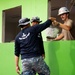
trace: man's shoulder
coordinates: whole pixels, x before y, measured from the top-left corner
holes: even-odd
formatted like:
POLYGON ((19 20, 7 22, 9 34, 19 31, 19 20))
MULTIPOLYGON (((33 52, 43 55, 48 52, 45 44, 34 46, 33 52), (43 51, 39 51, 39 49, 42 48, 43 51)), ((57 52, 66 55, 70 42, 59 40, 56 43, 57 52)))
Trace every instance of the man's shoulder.
POLYGON ((70 19, 68 19, 65 24, 68 26, 72 27, 73 23, 74 22, 70 19))
POLYGON ((20 32, 16 35, 15 40, 17 40, 21 34, 21 32, 20 32))
POLYGON ((67 19, 69 20, 67 21, 72 23, 74 21, 70 19, 67 19))

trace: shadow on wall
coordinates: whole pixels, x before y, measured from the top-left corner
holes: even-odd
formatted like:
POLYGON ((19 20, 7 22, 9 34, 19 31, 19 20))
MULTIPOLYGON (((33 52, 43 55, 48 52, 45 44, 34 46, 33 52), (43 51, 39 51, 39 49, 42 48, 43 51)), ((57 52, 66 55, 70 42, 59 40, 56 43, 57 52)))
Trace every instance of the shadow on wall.
POLYGON ((48 53, 49 57, 49 62, 51 71, 51 75, 59 75, 59 66, 57 58, 57 55, 56 54, 60 47, 60 43, 55 41, 50 42, 48 43, 48 47, 49 53, 48 51, 49 55, 48 53))
POLYGON ((73 66, 72 74, 70 75, 75 75, 75 41, 71 41, 70 46, 70 55, 73 66))

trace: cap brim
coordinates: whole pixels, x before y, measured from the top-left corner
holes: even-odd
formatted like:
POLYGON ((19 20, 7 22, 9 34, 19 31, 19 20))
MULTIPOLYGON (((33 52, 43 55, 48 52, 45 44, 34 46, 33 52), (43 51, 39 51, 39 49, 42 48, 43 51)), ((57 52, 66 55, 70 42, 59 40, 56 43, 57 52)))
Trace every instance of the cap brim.
POLYGON ((18 26, 26 25, 30 23, 31 21, 24 23, 20 23, 18 26))

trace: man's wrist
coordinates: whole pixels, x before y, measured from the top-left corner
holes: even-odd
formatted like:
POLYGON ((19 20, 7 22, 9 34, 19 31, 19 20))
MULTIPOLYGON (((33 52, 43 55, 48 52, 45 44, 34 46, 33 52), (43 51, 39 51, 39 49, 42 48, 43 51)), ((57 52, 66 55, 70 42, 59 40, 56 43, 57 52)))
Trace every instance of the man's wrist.
POLYGON ((59 21, 57 26, 60 26, 60 22, 59 21))

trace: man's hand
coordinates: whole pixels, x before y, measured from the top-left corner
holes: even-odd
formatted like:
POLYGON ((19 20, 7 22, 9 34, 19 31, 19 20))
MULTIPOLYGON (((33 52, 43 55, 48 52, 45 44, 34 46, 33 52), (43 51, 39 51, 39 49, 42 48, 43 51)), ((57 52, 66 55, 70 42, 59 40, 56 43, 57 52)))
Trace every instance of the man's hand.
POLYGON ((42 56, 45 60, 45 54, 42 54, 42 56))
POLYGON ((53 27, 54 26, 57 26, 61 24, 55 20, 52 22, 53 27))
POLYGON ((53 22, 53 21, 57 19, 53 17, 48 18, 53 22))
POLYGON ((16 66, 16 72, 20 75, 20 67, 18 66, 16 66))

